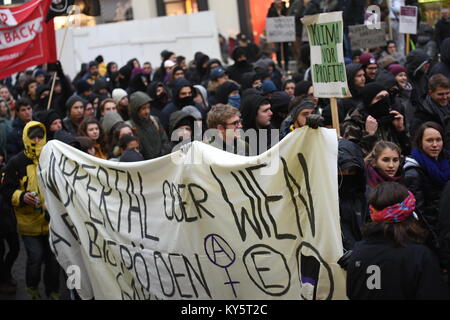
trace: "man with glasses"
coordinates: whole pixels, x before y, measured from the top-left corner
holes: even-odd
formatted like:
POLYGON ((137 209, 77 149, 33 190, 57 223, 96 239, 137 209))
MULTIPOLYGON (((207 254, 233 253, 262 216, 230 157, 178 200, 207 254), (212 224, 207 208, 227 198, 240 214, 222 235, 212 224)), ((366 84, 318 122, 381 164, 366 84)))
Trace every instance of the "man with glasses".
POLYGON ((206 136, 205 143, 228 152, 244 156, 248 156, 250 153, 249 145, 240 138, 242 127, 239 110, 230 105, 222 104, 216 104, 208 114, 207 120, 208 128, 213 130, 208 130, 206 136))

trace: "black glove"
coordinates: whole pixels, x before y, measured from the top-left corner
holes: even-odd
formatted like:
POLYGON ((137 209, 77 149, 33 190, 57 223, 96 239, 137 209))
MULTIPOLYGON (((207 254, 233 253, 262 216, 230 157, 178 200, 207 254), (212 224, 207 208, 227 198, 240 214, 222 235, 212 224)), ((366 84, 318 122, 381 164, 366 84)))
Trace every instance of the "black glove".
POLYGON ((321 115, 317 114, 312 114, 306 118, 306 125, 307 125, 311 128, 316 129, 320 126, 323 126, 324 119, 321 115))

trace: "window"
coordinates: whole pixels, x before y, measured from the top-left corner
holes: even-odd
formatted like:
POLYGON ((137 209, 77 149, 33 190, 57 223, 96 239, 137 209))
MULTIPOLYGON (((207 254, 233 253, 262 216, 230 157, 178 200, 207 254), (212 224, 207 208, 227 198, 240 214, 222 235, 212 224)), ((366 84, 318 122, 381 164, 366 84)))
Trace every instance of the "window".
POLYGON ((195 13, 201 11, 208 10, 208 5, 207 0, 157 0, 158 16, 170 16, 188 14, 195 13))
POLYGON ((164 0, 165 7, 166 11, 166 15, 169 16, 187 14, 198 12, 197 0, 164 0))

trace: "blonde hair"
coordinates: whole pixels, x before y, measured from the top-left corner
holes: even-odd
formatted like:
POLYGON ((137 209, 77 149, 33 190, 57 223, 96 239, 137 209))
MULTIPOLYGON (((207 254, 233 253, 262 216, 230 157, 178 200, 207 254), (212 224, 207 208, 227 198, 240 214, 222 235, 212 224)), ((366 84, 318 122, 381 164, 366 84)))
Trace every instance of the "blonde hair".
POLYGON ((213 106, 211 110, 209 112, 207 118, 207 122, 208 128, 212 129, 216 129, 219 124, 221 125, 225 125, 228 120, 234 116, 239 116, 240 118, 240 114, 239 110, 232 106, 224 104, 218 104, 213 106))

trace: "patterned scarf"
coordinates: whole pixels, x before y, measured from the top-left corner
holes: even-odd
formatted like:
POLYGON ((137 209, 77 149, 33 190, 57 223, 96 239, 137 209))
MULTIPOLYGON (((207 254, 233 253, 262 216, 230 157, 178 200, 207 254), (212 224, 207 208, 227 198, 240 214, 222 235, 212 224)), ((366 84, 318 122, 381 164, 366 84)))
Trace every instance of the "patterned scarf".
POLYGON ((377 210, 371 205, 369 206, 371 219, 375 222, 381 222, 385 221, 391 223, 399 223, 406 220, 413 212, 415 208, 416 200, 413 194, 410 191, 408 197, 403 201, 394 205, 387 207, 382 210, 377 210))

